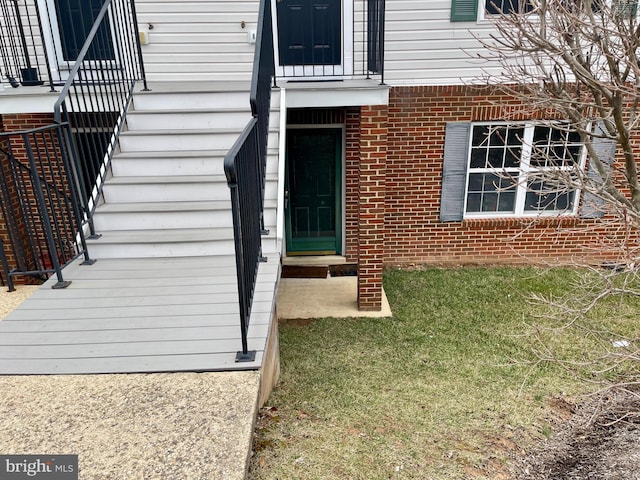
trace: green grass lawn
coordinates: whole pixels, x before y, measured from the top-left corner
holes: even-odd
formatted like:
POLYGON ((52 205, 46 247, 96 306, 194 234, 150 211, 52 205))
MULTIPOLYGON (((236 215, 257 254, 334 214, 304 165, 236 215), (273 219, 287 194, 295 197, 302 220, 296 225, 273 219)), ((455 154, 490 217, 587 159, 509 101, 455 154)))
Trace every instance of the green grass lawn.
MULTIPOLYGON (((526 323, 537 308, 526 301, 528 293, 563 293, 575 273, 567 269, 549 270, 530 268, 473 268, 441 269, 432 268, 421 270, 388 270, 383 283, 393 311, 392 319, 325 319, 285 322, 280 325, 282 376, 260 419, 250 473, 250 479, 382 479, 399 478, 429 480, 450 479, 508 479, 509 460, 552 432, 555 420, 562 411, 556 408, 580 393, 596 388, 553 363, 536 363, 535 339, 526 323)), ((578 357, 587 340, 571 333, 561 336, 547 335, 548 341, 578 357)), ((613 309, 600 309, 601 318, 611 318, 613 309)))

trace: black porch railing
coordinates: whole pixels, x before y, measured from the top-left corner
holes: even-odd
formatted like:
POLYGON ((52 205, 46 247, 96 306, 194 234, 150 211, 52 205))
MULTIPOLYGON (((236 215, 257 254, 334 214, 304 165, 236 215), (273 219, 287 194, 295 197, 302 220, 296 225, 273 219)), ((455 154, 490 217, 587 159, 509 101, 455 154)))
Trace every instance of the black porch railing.
POLYGON ((137 82, 142 79, 144 89, 148 90, 141 51, 134 0, 106 0, 98 13, 57 100, 54 107, 54 121, 62 127, 62 134, 71 154, 74 177, 80 197, 80 204, 91 235, 94 236, 93 217, 111 161, 137 82))
MULTIPOLYGON (((54 108, 54 124, 33 130, 0 134, 0 197, 2 201, 2 213, 9 232, 11 270, 9 276, 26 275, 44 281, 54 272, 58 278, 55 289, 69 285, 62 278, 61 267, 83 254, 87 263, 92 263, 86 248, 85 234, 95 235, 92 219, 113 152, 138 80, 143 80, 147 89, 141 55, 134 0, 105 0, 86 32, 84 43, 77 50, 77 59, 67 73, 67 78, 54 108)), ((73 50, 73 45, 67 45, 67 53, 73 50)))
POLYGON ((261 0, 258 21, 250 100, 253 117, 225 158, 224 167, 231 195, 234 231, 239 297, 242 349, 235 359, 239 362, 255 360, 255 351, 249 351, 247 337, 249 322, 259 263, 265 260, 262 255, 261 234, 268 233, 264 229, 263 211, 267 146, 271 92, 271 83, 275 74, 274 65, 270 0, 261 0))
POLYGON ((72 170, 69 153, 61 134, 63 126, 53 125, 24 131, 0 134, 0 201, 3 217, 9 236, 11 253, 15 267, 10 270, 7 264, 4 249, 2 253, 3 267, 11 291, 12 287, 11 276, 29 276, 44 282, 51 274, 57 275, 57 282, 53 288, 64 288, 70 283, 63 280, 61 268, 81 255, 90 263, 80 219, 80 211, 74 182, 70 181, 72 170))
POLYGON ((278 60, 277 76, 290 79, 323 79, 370 78, 374 75, 384 82, 385 0, 354 0, 352 10, 348 13, 353 18, 350 31, 346 29, 346 12, 342 11, 342 3, 338 0, 327 0, 323 20, 312 25, 292 25, 302 20, 296 15, 297 8, 291 8, 288 1, 277 1, 278 44, 277 48, 278 60))
POLYGON ((37 1, 19 0, 0 0, 0 59, 2 63, 0 67, 0 81, 8 81, 13 87, 42 85, 47 82, 53 91, 53 81, 50 69, 42 28, 41 17, 37 1))

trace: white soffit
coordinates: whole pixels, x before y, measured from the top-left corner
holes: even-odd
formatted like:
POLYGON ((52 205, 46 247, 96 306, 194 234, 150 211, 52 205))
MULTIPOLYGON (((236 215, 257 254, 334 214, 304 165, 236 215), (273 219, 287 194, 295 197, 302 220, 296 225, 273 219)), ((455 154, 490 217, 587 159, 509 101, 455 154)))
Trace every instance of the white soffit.
POLYGON ((323 82, 296 82, 280 80, 278 86, 286 90, 286 103, 288 108, 333 107, 372 105, 388 105, 389 99, 389 86, 380 84, 374 80, 323 82))

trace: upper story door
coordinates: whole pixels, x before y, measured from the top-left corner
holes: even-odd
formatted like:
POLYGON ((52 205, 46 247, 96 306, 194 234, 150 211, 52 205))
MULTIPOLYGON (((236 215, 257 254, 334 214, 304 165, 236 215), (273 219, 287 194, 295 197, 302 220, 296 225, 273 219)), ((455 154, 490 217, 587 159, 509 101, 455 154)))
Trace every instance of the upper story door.
MULTIPOLYGON (((59 38, 54 40, 58 40, 60 45, 60 54, 63 61, 74 62, 77 58, 88 35, 104 3, 104 0, 54 0, 59 38)), ((85 57, 87 61, 113 60, 115 58, 112 34, 108 17, 97 32, 95 41, 85 57)))
POLYGON ((341 49, 342 23, 341 0, 277 0, 277 6, 280 65, 294 66, 299 65, 339 65, 341 61, 341 49))
MULTIPOLYGON (((38 0, 42 12, 46 12, 50 22, 44 22, 43 27, 48 54, 54 80, 61 82, 66 81, 69 72, 76 60, 106 0, 38 0)), ((117 42, 115 40, 110 18, 108 12, 85 58, 85 69, 87 78, 91 78, 91 71, 99 61, 103 65, 115 66, 117 42)))
POLYGON ((277 35, 276 33, 278 76, 291 77, 311 77, 344 76, 352 73, 353 49, 352 41, 344 41, 352 38, 352 0, 276 0, 277 35))

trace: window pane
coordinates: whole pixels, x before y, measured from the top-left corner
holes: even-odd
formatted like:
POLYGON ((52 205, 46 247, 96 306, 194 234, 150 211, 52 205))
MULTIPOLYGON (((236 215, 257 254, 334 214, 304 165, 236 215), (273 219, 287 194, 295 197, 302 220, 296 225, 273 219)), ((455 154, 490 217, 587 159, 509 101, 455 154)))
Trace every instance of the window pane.
POLYGON ((476 213, 481 211, 482 194, 478 193, 470 193, 467 198, 467 204, 466 211, 472 213, 476 213))
POLYGON ((473 148, 471 153, 471 157, 470 168, 485 168, 486 164, 486 156, 487 150, 480 148, 473 148))
POLYGON ((519 147, 510 147, 507 151, 505 155, 504 168, 517 168, 520 166, 521 148, 519 147))
POLYGON ((498 168, 496 169, 502 168, 503 164, 503 158, 505 153, 504 148, 490 148, 488 151, 488 163, 487 167, 492 168, 498 168))
POLYGON ((520 128, 510 127, 508 131, 507 138, 507 145, 520 145, 524 136, 524 128, 520 128))
POLYGON ((489 144, 492 146, 502 146, 506 144, 507 135, 507 131, 506 127, 495 127, 491 129, 490 135, 490 139, 489 144))
POLYGON ((528 183, 527 192, 525 200, 525 212, 557 211, 560 212, 572 209, 576 191, 565 191, 546 182, 537 180, 528 183))
POLYGON ((531 166, 536 167, 571 166, 579 161, 582 146, 580 142, 580 136, 575 132, 569 132, 561 128, 554 128, 547 126, 536 126, 534 130, 534 143, 530 163, 531 166))
POLYGON ((469 174, 467 205, 466 212, 513 212, 515 204, 515 183, 509 178, 503 177, 499 175, 488 173, 469 174))
POLYGON ((533 140, 534 144, 547 144, 549 137, 549 132, 550 128, 546 126, 536 126, 534 129, 534 133, 533 140))
POLYGON ((487 140, 489 131, 489 126, 483 125, 479 126, 473 126, 472 142, 472 146, 486 145, 487 140))

